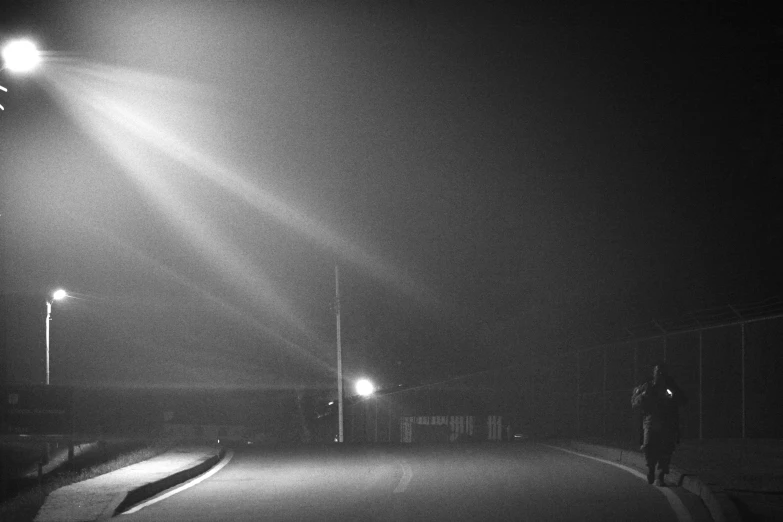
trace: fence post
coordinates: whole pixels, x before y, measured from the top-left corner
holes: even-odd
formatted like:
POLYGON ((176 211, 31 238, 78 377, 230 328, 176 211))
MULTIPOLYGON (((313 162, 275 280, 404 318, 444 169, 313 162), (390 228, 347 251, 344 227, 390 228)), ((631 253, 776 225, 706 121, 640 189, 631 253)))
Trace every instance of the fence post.
POLYGON ((744 321, 741 325, 741 373, 742 395, 742 417, 741 421, 742 433, 742 438, 746 439, 746 397, 745 354, 746 349, 745 344, 745 325, 744 321))
POLYGON ((663 341, 663 361, 667 363, 667 344, 668 336, 664 334, 663 341))
POLYGON ((576 393, 576 437, 579 438, 580 432, 580 353, 578 350, 576 353, 576 393))
POLYGON ((659 329, 663 335, 663 362, 666 362, 667 350, 667 332, 663 328, 657 321, 653 319, 652 323, 655 327, 659 329))
POLYGON ((538 361, 534 361, 532 365, 530 363, 526 366, 527 376, 527 382, 528 388, 525 399, 527 405, 526 410, 526 416, 525 420, 526 428, 530 431, 530 426, 541 423, 541 421, 537 416, 537 411, 534 415, 535 400, 533 395, 535 386, 533 374, 531 369, 534 364, 538 365, 538 361))
POLYGON ((729 304, 728 306, 735 315, 740 319, 741 335, 741 436, 744 440, 746 436, 746 406, 745 373, 745 323, 744 319, 740 313, 736 308, 729 304))
POLYGON ((703 441, 703 371, 703 365, 702 361, 703 353, 703 331, 699 329, 699 400, 699 439, 703 441))
POLYGON ((607 362, 608 346, 605 346, 603 352, 603 417, 603 436, 606 437, 606 431, 607 409, 607 388, 606 384, 607 378, 607 362))

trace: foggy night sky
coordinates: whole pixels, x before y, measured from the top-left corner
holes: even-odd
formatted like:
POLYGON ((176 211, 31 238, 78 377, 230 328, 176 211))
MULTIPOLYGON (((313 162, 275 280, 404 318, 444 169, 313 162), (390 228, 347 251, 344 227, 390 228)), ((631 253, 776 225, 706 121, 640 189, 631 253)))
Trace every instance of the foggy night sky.
POLYGON ((6 347, 8 381, 42 381, 45 294, 60 285, 77 297, 54 305, 52 328, 53 383, 257 387, 331 383, 335 371, 333 298, 335 262, 341 269, 344 355, 347 376, 367 374, 385 385, 459 374, 547 349, 568 339, 609 338, 629 325, 729 303, 745 303, 780 296, 781 59, 782 30, 760 14, 728 9, 648 6, 591 8, 535 1, 512 9, 475 4, 327 2, 26 2, 0 19, 1 38, 30 35, 50 54, 42 69, 26 77, 0 72, 0 104, 0 237, 2 241, 2 293, 33 316, 6 347), (520 345, 487 349, 481 335, 511 320, 520 345))

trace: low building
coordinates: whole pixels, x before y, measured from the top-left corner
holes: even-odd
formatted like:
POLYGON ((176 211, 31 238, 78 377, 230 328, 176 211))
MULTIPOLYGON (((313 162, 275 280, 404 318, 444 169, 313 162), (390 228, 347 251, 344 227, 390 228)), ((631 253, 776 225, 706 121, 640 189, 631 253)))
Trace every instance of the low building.
POLYGON ((419 442, 454 442, 479 440, 498 441, 509 439, 508 426, 503 424, 503 417, 495 414, 483 417, 477 417, 472 415, 464 416, 455 416, 413 416, 400 418, 400 442, 406 443, 419 442))

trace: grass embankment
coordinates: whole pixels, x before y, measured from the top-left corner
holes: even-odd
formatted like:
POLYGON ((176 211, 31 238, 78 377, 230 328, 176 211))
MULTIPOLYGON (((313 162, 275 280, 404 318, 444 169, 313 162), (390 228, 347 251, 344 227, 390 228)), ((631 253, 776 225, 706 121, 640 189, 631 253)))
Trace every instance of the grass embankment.
POLYGON ((157 441, 153 443, 141 443, 137 442, 108 444, 100 448, 75 458, 71 470, 56 470, 44 477, 42 482, 39 486, 36 479, 16 496, 0 504, 0 522, 32 522, 49 494, 59 488, 99 476, 151 458, 171 448, 176 443, 172 441, 157 441))

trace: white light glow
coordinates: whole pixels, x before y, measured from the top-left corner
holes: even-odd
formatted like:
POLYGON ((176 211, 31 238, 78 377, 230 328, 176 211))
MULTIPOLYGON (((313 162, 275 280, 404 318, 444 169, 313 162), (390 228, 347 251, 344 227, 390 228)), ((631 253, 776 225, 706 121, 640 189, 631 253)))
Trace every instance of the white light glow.
MULTIPOLYGON (((203 85, 127 69, 106 66, 77 59, 51 57, 42 75, 45 85, 63 106, 106 151, 144 192, 202 257, 219 271, 226 282, 294 328, 299 339, 318 343, 318 334, 303 320, 293 304, 268 275, 266 264, 242 244, 230 241, 230 236, 217 227, 217 221, 183 187, 199 186, 209 190, 210 200, 233 205, 244 202, 239 208, 251 220, 281 223, 319 246, 338 252, 341 257, 366 268, 379 279, 392 283, 400 289, 418 295, 427 302, 434 300, 422 295, 422 285, 415 284, 391 264, 373 255, 337 233, 316 217, 287 202, 263 184, 265 165, 256 166, 253 172, 243 172, 215 150, 205 146, 203 141, 213 129, 211 116, 202 116, 205 89, 203 85)), ((283 337, 277 329, 255 322, 263 330, 312 363, 332 370, 329 365, 315 356, 303 344, 283 337)))
POLYGON ((41 55, 35 44, 29 40, 13 40, 6 45, 2 51, 2 56, 4 67, 13 72, 27 72, 32 70, 37 67, 41 60, 41 55))
POLYGON ((375 389, 374 385, 370 381, 366 379, 361 379, 357 381, 355 387, 356 393, 362 396, 368 396, 374 393, 375 389))
POLYGON ((66 291, 62 289, 57 289, 52 295, 52 299, 56 301, 59 300, 66 298, 68 295, 66 291))

